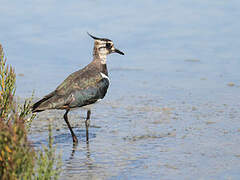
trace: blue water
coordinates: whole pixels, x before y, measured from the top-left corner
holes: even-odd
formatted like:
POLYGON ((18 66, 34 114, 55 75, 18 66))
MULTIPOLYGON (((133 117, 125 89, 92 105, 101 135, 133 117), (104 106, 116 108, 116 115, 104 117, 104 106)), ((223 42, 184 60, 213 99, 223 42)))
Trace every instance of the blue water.
MULTIPOLYGON (((80 176, 84 179, 152 179, 222 179, 240 179, 239 142, 240 138, 239 111, 240 63, 239 59, 240 35, 240 1, 207 0, 195 1, 181 0, 159 1, 155 0, 145 1, 105 1, 96 0, 88 1, 58 1, 54 0, 28 1, 11 1, 1 0, 0 7, 0 42, 3 46, 9 63, 15 67, 17 75, 17 95, 21 97, 29 97, 35 91, 36 100, 53 90, 71 73, 88 64, 92 58, 93 41, 85 32, 89 32, 96 36, 112 39, 116 47, 124 52, 125 56, 114 54, 108 56, 108 65, 111 82, 111 86, 105 99, 94 107, 92 124, 101 128, 91 128, 92 137, 89 148, 84 142, 84 130, 75 129, 82 142, 75 152, 74 157, 69 160, 72 150, 70 135, 62 119, 63 112, 54 112, 38 116, 34 129, 41 131, 47 137, 46 133, 43 127, 47 116, 52 116, 54 123, 61 123, 62 130, 55 132, 55 139, 60 151, 62 148, 65 171, 62 175, 62 179, 73 179, 80 176)), ((78 125, 78 118, 82 122, 86 112, 72 112, 72 121, 78 125)), ((41 138, 36 135, 32 140, 41 138)))

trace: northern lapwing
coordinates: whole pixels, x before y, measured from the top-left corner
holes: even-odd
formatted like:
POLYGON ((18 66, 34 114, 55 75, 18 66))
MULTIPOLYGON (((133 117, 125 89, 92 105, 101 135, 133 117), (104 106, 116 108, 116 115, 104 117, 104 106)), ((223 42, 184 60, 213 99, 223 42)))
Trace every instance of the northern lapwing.
POLYGON ((105 38, 98 38, 88 33, 88 35, 94 39, 93 58, 92 62, 85 67, 73 73, 66 78, 54 91, 47 95, 37 102, 32 106, 32 112, 40 112, 45 110, 54 109, 66 110, 66 111, 63 117, 71 133, 74 145, 78 142, 78 140, 72 129, 72 128, 68 120, 68 112, 72 109, 83 107, 87 107, 87 116, 85 121, 86 131, 86 140, 88 143, 88 129, 90 125, 90 120, 91 110, 89 106, 104 98, 105 95, 109 86, 109 80, 107 67, 106 62, 106 55, 113 53, 118 53, 124 56, 124 53, 114 47, 113 41, 105 38))

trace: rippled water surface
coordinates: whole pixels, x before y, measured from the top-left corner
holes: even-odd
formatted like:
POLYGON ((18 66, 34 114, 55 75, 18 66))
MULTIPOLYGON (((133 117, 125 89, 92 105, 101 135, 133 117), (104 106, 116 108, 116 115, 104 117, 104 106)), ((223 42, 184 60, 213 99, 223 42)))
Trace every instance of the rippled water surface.
POLYGON ((86 35, 87 31, 97 36, 112 39, 116 47, 125 52, 125 56, 114 54, 108 56, 108 67, 110 75, 111 83, 108 93, 105 98, 92 109, 92 115, 90 133, 90 143, 86 145, 84 122, 86 111, 82 110, 74 111, 69 113, 69 118, 80 141, 79 145, 73 149, 71 136, 63 119, 64 111, 48 111, 39 114, 32 124, 31 139, 37 146, 47 141, 47 128, 49 120, 54 124, 53 132, 58 151, 62 152, 64 168, 60 179, 240 179, 240 133, 239 112, 240 98, 239 89, 240 63, 239 59, 240 35, 240 1, 206 0, 189 1, 185 0, 159 1, 105 1, 57 1, 53 0, 29 1, 11 1, 1 0, 0 13, 1 17, 0 22, 1 26, 0 41, 3 45, 10 64, 16 68, 17 75, 17 95, 22 98, 29 97, 34 89, 36 100, 53 90, 71 73, 81 68, 90 62, 93 44, 93 40, 86 35))

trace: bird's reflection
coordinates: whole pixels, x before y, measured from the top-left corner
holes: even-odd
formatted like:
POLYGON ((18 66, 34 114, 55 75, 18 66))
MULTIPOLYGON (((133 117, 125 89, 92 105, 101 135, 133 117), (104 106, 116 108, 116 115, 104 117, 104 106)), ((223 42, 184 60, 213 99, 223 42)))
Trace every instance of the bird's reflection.
MULTIPOLYGON (((86 147, 84 149, 86 150, 86 154, 87 158, 90 158, 91 153, 90 152, 90 147, 89 143, 90 145, 89 140, 88 130, 86 130, 86 147)), ((79 144, 77 143, 73 143, 72 150, 71 154, 69 159, 73 159, 74 157, 75 151, 76 151, 79 144)))
POLYGON ((81 148, 79 147, 81 144, 82 143, 74 144, 73 143, 71 155, 70 156, 68 164, 71 161, 75 159, 80 157, 75 157, 75 154, 78 152, 80 152, 81 155, 82 153, 85 154, 85 158, 81 157, 79 158, 84 161, 81 162, 89 168, 87 169, 92 169, 93 164, 92 161, 91 156, 90 145, 90 141, 85 141, 87 142, 83 144, 85 144, 85 147, 81 148))
MULTIPOLYGON (((95 138, 96 134, 89 133, 89 137, 88 142, 85 135, 87 135, 85 131, 80 131, 79 136, 82 137, 80 141, 76 144, 76 143, 71 145, 73 146, 69 149, 69 154, 65 162, 65 166, 63 176, 69 176, 67 175, 76 176, 80 174, 84 177, 91 179, 91 177, 96 175, 96 171, 93 171, 98 168, 98 167, 93 157, 93 152, 91 152, 92 138, 95 138)), ((67 149, 63 150, 66 152, 67 149)))
POLYGON ((78 143, 74 143, 73 145, 71 154, 69 159, 72 160, 70 159, 74 159, 74 155, 78 145, 78 143))
POLYGON ((91 156, 90 149, 89 141, 87 141, 86 144, 86 159, 90 162, 91 157, 90 159, 91 156))

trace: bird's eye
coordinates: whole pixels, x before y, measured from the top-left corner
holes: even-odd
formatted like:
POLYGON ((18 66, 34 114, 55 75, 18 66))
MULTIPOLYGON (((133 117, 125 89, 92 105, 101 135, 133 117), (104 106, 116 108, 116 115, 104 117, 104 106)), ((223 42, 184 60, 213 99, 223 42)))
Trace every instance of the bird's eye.
POLYGON ((106 48, 110 48, 109 49, 111 48, 111 44, 110 43, 106 43, 106 48))

